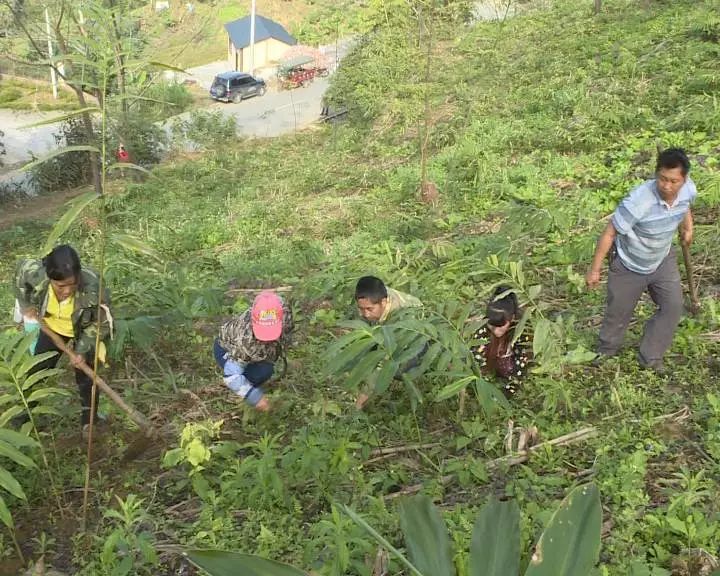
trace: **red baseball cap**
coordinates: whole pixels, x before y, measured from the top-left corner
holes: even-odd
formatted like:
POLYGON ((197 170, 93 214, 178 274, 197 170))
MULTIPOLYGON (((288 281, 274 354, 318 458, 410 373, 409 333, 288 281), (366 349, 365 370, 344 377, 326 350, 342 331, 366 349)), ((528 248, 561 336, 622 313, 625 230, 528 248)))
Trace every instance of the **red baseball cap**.
POLYGON ((279 339, 282 333, 283 317, 283 308, 282 301, 278 295, 271 291, 262 291, 255 299, 252 308, 251 315, 253 332, 256 339, 260 341, 274 341, 279 339))

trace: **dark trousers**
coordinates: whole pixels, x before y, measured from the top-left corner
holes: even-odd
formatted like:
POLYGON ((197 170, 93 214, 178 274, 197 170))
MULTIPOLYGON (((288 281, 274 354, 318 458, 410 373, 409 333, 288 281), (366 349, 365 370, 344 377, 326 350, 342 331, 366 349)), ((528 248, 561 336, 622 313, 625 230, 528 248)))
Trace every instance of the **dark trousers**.
MULTIPOLYGON (((75 377, 82 405, 81 420, 82 425, 88 424, 90 420, 90 414, 93 382, 90 377, 80 370, 75 369, 75 377)), ((52 357, 34 366, 30 372, 31 374, 41 370, 54 368, 56 366, 60 356, 60 351, 51 340, 44 332, 40 331, 35 350, 35 356, 49 351, 58 352, 58 355, 52 357)), ((94 350, 91 349, 85 356, 85 360, 88 366, 92 367, 94 362, 94 350)), ((97 410, 99 402, 99 391, 97 389, 95 405, 95 416, 97 416, 97 410)), ((70 338, 61 335, 62 339, 67 342, 70 338)))
POLYGON ((600 342, 598 350, 601 354, 615 355, 621 347, 625 333, 639 299, 646 289, 657 307, 655 314, 646 322, 639 352, 641 362, 648 365, 658 364, 671 345, 674 333, 683 313, 683 301, 680 274, 678 268, 675 250, 673 248, 655 272, 645 275, 628 270, 618 256, 614 257, 609 267, 608 282, 607 307, 600 332, 600 342))
MULTIPOLYGON (((244 370, 243 374, 247 380, 255 386, 259 386, 271 378, 274 371, 274 364, 267 361, 246 364, 244 370)), ((214 343, 213 352, 216 362, 220 368, 224 370, 225 365, 228 360, 226 351, 220 345, 217 338, 214 343)))

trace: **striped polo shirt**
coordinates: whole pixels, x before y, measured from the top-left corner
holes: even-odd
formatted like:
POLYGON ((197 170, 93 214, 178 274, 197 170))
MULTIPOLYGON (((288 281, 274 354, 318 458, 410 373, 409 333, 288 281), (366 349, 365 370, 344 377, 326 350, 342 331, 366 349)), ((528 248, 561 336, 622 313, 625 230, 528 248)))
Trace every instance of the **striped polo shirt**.
POLYGON ((680 190, 674 203, 670 205, 660 197, 655 179, 649 180, 634 189, 621 201, 612 217, 612 222, 617 232, 615 243, 618 255, 626 268, 640 274, 651 274, 659 267, 663 260, 669 253, 674 235, 689 209, 697 194, 695 183, 688 177, 680 190))

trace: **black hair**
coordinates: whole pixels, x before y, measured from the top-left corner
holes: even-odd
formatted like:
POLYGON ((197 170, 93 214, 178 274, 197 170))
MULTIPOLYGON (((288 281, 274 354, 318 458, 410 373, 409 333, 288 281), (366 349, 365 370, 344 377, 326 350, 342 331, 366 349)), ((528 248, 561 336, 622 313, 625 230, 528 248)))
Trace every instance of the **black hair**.
POLYGON ((364 276, 358 280, 355 291, 355 300, 363 298, 367 299, 374 303, 377 303, 388 297, 387 289, 383 281, 376 277, 372 276, 364 276))
POLYGON ((667 169, 681 168, 682 175, 686 177, 690 170, 690 161, 685 151, 681 148, 669 148, 659 153, 657 158, 656 171, 659 171, 664 168, 667 169))
POLYGON ((79 279, 80 275, 81 267, 80 259, 76 251, 70 245, 59 245, 52 250, 49 254, 42 259, 42 263, 45 269, 47 276, 52 280, 60 281, 74 278, 79 279))
POLYGON ((520 309, 516 294, 513 292, 511 287, 506 285, 500 285, 494 291, 488 303, 486 315, 490 326, 504 326, 507 322, 511 322, 520 315, 520 309))

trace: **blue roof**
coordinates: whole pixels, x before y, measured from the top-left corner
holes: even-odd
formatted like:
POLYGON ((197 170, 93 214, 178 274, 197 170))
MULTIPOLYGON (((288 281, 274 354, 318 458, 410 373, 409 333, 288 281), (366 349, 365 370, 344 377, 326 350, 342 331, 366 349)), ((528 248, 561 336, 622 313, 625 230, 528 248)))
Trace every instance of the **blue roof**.
MULTIPOLYGON (((273 38, 289 45, 293 45, 297 44, 296 39, 288 33, 282 25, 274 21, 256 14, 255 21, 255 43, 260 42, 268 39, 273 38)), ((247 16, 225 24, 224 26, 229 35, 232 42, 236 49, 241 49, 250 45, 250 37, 251 17, 247 16)))

